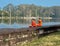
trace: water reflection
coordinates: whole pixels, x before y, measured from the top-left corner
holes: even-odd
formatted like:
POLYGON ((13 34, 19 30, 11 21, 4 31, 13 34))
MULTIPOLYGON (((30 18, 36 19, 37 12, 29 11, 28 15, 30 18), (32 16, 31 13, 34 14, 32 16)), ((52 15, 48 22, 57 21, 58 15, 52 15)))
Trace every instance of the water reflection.
MULTIPOLYGON (((31 19, 0 19, 0 23, 11 24, 17 23, 20 24, 30 24, 31 23, 31 19)), ((60 19, 42 19, 43 22, 60 22, 60 19)), ((37 21, 39 19, 36 19, 36 23, 37 21)))
MULTIPOLYGON (((0 28, 24 28, 29 27, 27 26, 31 24, 31 19, 0 19, 0 28)), ((48 25, 47 26, 49 25, 60 24, 60 20, 58 19, 42 19, 43 23, 43 27, 44 26, 48 25)), ((36 19, 36 23, 37 21, 39 19, 36 19)))
MULTIPOLYGON (((0 28, 25 28, 29 27, 29 24, 20 24, 16 23, 12 24, 0 23, 0 28)), ((44 27, 48 26, 55 25, 60 25, 60 22, 45 22, 45 24, 44 22, 42 26, 46 26, 44 27)))
POLYGON ((9 24, 1 23, 0 26, 0 28, 27 28, 28 26, 28 24, 19 24, 15 23, 13 24, 9 24))

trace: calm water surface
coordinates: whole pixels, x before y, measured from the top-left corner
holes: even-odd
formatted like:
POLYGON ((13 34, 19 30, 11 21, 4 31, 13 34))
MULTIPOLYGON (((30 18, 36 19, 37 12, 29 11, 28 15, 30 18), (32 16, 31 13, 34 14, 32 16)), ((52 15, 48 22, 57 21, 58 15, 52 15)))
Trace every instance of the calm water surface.
MULTIPOLYGON (((0 28, 25 28, 29 27, 30 24, 16 24, 18 23, 10 24, 0 23, 0 28)), ((43 23, 43 26, 55 25, 60 25, 60 22, 45 22, 47 23, 43 23)))

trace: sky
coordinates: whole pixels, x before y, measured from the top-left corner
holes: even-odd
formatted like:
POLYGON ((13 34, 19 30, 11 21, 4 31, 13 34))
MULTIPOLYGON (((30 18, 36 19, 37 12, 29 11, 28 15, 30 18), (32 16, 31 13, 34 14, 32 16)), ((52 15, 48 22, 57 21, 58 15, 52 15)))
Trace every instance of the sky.
POLYGON ((0 8, 2 8, 7 5, 11 3, 12 4, 15 6, 17 5, 24 4, 34 4, 40 6, 45 6, 49 7, 54 6, 60 6, 60 0, 0 0, 0 8))

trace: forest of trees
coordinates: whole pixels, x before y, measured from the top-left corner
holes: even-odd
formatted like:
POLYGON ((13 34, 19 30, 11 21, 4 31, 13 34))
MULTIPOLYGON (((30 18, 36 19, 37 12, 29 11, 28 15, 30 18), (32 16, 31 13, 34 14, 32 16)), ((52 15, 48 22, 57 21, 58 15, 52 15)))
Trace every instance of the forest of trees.
POLYGON ((2 15, 6 17, 6 16, 10 16, 11 13, 11 17, 12 16, 25 17, 46 17, 59 18, 60 16, 60 6, 55 6, 49 7, 37 6, 33 4, 30 5, 26 4, 21 4, 17 6, 14 6, 13 4, 9 4, 6 6, 1 10, 1 7, 0 10, 0 18, 2 15))

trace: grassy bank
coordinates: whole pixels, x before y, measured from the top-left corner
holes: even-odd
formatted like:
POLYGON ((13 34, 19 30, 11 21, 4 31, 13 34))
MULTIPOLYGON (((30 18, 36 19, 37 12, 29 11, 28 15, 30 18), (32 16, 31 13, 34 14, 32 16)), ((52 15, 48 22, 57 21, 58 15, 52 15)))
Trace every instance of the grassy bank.
POLYGON ((33 40, 30 42, 25 43, 21 45, 22 44, 16 45, 19 46, 60 46, 60 32, 57 32, 50 34, 46 36, 42 37, 38 39, 33 40))

